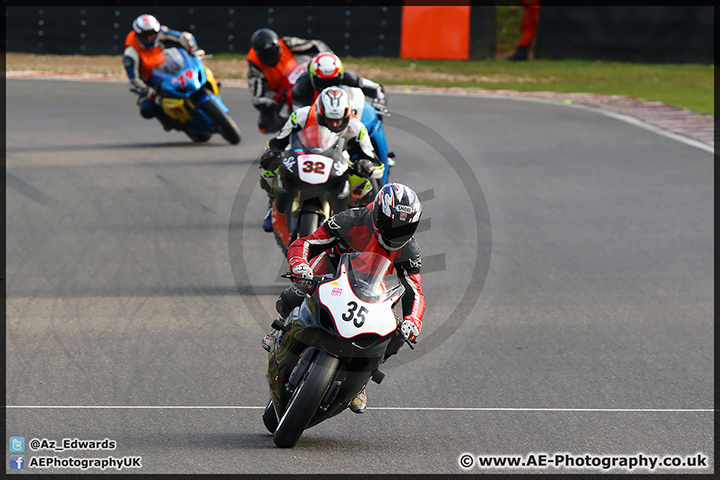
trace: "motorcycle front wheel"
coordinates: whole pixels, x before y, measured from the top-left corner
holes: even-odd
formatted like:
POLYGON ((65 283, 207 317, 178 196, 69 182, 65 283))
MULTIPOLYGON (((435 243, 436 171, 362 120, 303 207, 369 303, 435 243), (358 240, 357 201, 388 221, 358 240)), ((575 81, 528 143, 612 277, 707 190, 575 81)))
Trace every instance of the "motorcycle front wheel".
POLYGON ((262 416, 263 422, 266 427, 270 433, 274 433, 276 430, 278 425, 278 421, 273 403, 271 398, 268 403, 266 407, 262 416))
POLYGON ((324 352, 320 351, 308 369, 307 375, 296 388, 280 420, 273 437, 274 443, 280 448, 289 448, 294 447, 305 429, 310 422, 334 378, 340 359, 331 356, 324 352))
POLYGON ((302 212, 298 221, 299 222, 298 231, 298 238, 302 238, 311 235, 318 228, 319 224, 319 214, 312 212, 302 212))
POLYGON ((223 138, 233 145, 240 143, 241 139, 241 134, 240 129, 228 113, 224 112, 212 99, 203 104, 199 107, 204 111, 218 129, 223 138))

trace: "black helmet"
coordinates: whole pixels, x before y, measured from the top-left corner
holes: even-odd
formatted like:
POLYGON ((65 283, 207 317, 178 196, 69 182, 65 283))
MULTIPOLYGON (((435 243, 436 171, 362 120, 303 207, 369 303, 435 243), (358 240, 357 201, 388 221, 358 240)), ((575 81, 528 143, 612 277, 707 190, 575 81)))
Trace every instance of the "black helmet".
POLYGON ((254 32, 251 38, 251 46, 255 51, 260 61, 267 65, 274 66, 279 60, 281 52, 279 38, 276 32, 267 28, 263 28, 254 32))
POLYGON ((422 206, 416 193, 404 184, 390 183, 383 186, 375 197, 373 208, 373 221, 376 237, 381 246, 388 251, 397 251, 408 243, 417 229, 422 212, 422 206))

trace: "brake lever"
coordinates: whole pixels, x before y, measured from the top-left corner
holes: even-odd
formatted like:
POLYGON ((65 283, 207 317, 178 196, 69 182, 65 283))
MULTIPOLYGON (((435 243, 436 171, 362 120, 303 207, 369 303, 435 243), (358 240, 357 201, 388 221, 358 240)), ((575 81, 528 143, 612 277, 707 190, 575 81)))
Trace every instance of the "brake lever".
POLYGON ((312 283, 314 287, 324 280, 325 280, 325 276, 315 276, 311 279, 295 276, 290 272, 280 275, 281 278, 286 278, 294 281, 295 280, 302 282, 312 283))

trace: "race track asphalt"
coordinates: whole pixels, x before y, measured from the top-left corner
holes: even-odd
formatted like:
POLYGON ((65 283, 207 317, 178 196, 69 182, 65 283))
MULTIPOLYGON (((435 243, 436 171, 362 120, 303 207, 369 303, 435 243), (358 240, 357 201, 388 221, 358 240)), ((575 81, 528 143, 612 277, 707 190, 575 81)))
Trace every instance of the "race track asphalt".
MULTIPOLYGON (((275 298, 287 284, 275 280, 284 260, 273 239, 260 228, 267 200, 257 184, 257 157, 268 138, 257 131, 247 89, 225 88, 222 96, 243 133, 242 143, 233 147, 217 136, 204 145, 194 145, 180 132, 164 132, 156 121, 143 121, 125 85, 41 80, 6 80, 6 434, 26 438, 25 460, 41 456, 84 458, 142 456, 142 468, 132 473, 597 473, 600 469, 512 468, 460 468, 459 455, 519 455, 568 452, 575 455, 707 455, 709 467, 655 470, 659 473, 712 473, 714 452, 714 159, 712 154, 592 111, 526 101, 403 94, 392 95, 385 132, 398 160, 390 179, 413 187, 424 199, 423 227, 417 237, 424 254, 423 286, 428 304, 417 350, 404 349, 386 364, 383 385, 369 384, 369 409, 363 416, 346 412, 305 432, 295 449, 276 449, 259 416, 269 396, 264 376, 267 359, 259 341, 269 327, 275 298), (33 439, 115 439, 114 451, 31 452, 28 443, 33 439)), ((25 469, 35 473, 71 473, 72 469, 25 469)))

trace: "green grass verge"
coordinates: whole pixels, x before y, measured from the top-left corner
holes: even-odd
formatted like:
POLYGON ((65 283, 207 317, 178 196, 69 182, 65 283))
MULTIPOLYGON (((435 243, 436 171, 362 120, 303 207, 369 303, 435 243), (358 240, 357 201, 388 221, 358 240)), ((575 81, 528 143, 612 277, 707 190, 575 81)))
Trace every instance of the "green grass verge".
POLYGON ((492 89, 509 89, 521 91, 551 91, 565 93, 589 93, 622 95, 662 102, 669 105, 685 108, 707 114, 714 114, 714 66, 691 64, 642 64, 573 60, 552 61, 536 60, 525 62, 493 61, 433 61, 390 59, 382 57, 369 57, 360 59, 346 59, 358 65, 377 68, 404 68, 422 78, 424 73, 441 73, 458 76, 450 80, 414 80, 410 78, 399 78, 395 75, 384 78, 380 74, 373 80, 387 84, 409 84, 472 87, 492 89))
MULTIPOLYGON (((384 57, 367 57, 363 58, 343 57, 344 61, 358 66, 358 70, 373 70, 373 75, 368 77, 377 82, 390 85, 395 84, 453 86, 466 88, 507 89, 522 91, 551 91, 563 93, 589 93, 621 95, 655 101, 707 114, 714 114, 714 65, 682 64, 642 64, 573 60, 552 61, 542 60, 533 60, 525 62, 513 62, 501 60, 465 61, 410 60, 384 57)), ((244 60, 244 55, 220 54, 216 58, 231 58, 244 60)))

